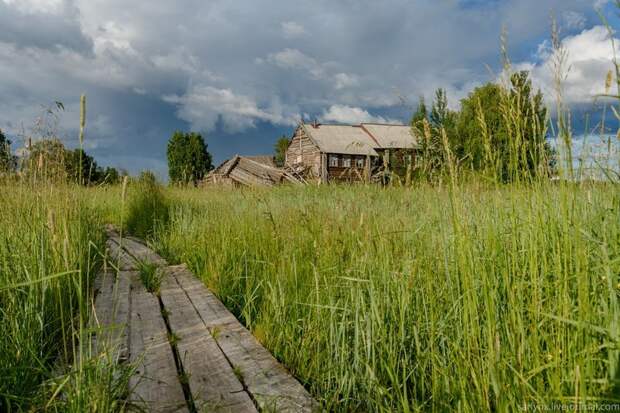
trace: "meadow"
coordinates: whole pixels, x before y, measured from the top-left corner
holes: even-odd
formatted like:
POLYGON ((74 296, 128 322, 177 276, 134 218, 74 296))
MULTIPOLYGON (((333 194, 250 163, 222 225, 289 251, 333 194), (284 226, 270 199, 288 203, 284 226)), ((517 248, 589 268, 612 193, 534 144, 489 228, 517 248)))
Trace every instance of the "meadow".
POLYGON ((84 191, 77 187, 62 185, 34 186, 22 183, 10 182, 0 185, 0 298, 0 411, 117 411, 123 408, 129 369, 115 365, 104 357, 96 357, 91 354, 88 325, 92 302, 92 282, 96 273, 100 270, 105 249, 104 215, 86 202, 84 191))
POLYGON ((620 193, 613 183, 538 183, 530 185, 489 185, 474 181, 464 184, 386 188, 371 185, 306 187, 246 190, 161 188, 156 185, 130 184, 125 202, 120 187, 82 189, 69 186, 51 186, 40 189, 14 184, 3 185, 0 212, 0 402, 4 410, 121 411, 129 407, 124 401, 127 369, 90 355, 87 322, 92 279, 102 264, 104 223, 112 222, 144 237, 170 262, 186 262, 274 355, 290 369, 328 411, 511 411, 556 403, 595 403, 618 402, 620 391, 620 193))
POLYGON ((153 245, 171 261, 186 262, 267 347, 304 383, 329 411, 510 411, 553 403, 617 401, 619 396, 620 282, 620 195, 615 184, 542 184, 531 187, 505 186, 491 188, 472 183, 457 187, 396 188, 358 187, 281 188, 274 191, 169 190, 170 210, 168 221, 157 225, 151 237, 153 245))
MULTIPOLYGON (((585 409, 620 406, 620 195, 614 169, 605 170, 605 180, 589 181, 570 157, 559 156, 557 176, 549 161, 545 127, 535 133, 540 142, 530 139, 521 95, 512 89, 500 89, 509 145, 491 145, 484 114, 478 113, 485 143, 485 167, 478 171, 463 163, 443 127, 431 129, 427 119, 422 119, 424 150, 415 175, 410 168, 404 181, 391 174, 386 184, 283 185, 276 188, 247 188, 163 186, 148 172, 113 186, 102 182, 84 186, 68 183, 64 165, 38 162, 45 170, 29 165, 28 173, 0 180, 0 374, 0 411, 115 412, 137 410, 128 401, 128 381, 134 367, 128 363, 116 365, 107 352, 97 353, 91 347, 94 278, 106 264, 104 224, 113 223, 121 232, 142 238, 172 264, 185 263, 300 381, 328 412, 536 411, 575 406, 585 409)), ((571 131, 564 127, 559 130, 571 155, 571 131)), ((82 98, 82 131, 85 106, 82 98)))

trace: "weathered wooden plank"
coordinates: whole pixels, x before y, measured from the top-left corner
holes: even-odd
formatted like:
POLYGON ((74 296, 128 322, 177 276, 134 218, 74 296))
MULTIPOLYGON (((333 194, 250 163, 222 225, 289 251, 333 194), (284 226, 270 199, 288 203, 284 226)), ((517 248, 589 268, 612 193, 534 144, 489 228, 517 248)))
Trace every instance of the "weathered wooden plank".
POLYGON ((171 330, 175 337, 177 350, 182 363, 184 372, 187 376, 194 402, 198 411, 221 412, 257 412, 255 406, 224 355, 202 320, 185 292, 179 285, 173 275, 180 270, 184 272, 185 266, 180 267, 167 267, 163 272, 160 293, 168 319, 171 330))
POLYGON ((233 314, 229 311, 217 297, 207 289, 205 285, 190 272, 184 264, 176 267, 174 274, 179 284, 190 298, 194 306, 200 315, 206 326, 210 329, 217 326, 237 321, 233 314))
POLYGON ((159 266, 165 266, 169 264, 164 259, 150 248, 142 241, 132 236, 127 236, 129 237, 124 238, 125 244, 123 245, 127 251, 134 255, 136 258, 150 262, 159 266))
POLYGON ((246 328, 241 325, 238 321, 209 290, 189 272, 185 266, 177 266, 173 273, 179 284, 184 290, 212 334, 218 345, 222 350, 229 362, 238 373, 244 385, 261 410, 284 412, 311 412, 318 408, 316 403, 305 389, 254 337, 246 328))
POLYGON ((133 273, 123 271, 117 274, 115 296, 117 300, 113 310, 114 324, 117 328, 113 330, 110 340, 110 348, 114 349, 118 349, 118 361, 128 361, 130 350, 129 332, 130 328, 131 292, 130 283, 133 273))
POLYGON ((135 259, 125 252, 118 243, 108 239, 106 245, 108 252, 108 260, 113 268, 123 271, 134 270, 138 269, 138 264, 135 259))
POLYGON ((122 272, 117 275, 110 272, 103 272, 98 275, 95 283, 98 287, 96 293, 94 311, 89 323, 93 333, 92 341, 95 354, 104 354, 112 358, 115 363, 127 360, 129 351, 128 330, 129 320, 130 292, 129 273, 122 272))
POLYGON ((219 331, 216 339, 218 344, 232 364, 241 374, 244 384, 259 406, 261 410, 283 412, 311 412, 316 410, 318 406, 306 390, 255 338, 249 331, 238 322, 216 326, 219 331))
POLYGON ((123 237, 122 239, 118 236, 113 236, 108 239, 122 247, 129 255, 131 257, 141 262, 146 262, 154 264, 158 266, 166 266, 167 262, 160 256, 141 242, 132 237, 123 237))
MULTIPOLYGON (((128 347, 130 360, 138 369, 130 381, 130 402, 148 411, 163 412, 187 412, 189 403, 185 400, 184 387, 198 411, 234 412, 257 412, 257 406, 262 411, 295 412, 308 412, 316 409, 317 405, 303 387, 236 319, 215 296, 183 266, 159 268, 165 272, 160 291, 163 308, 167 318, 163 317, 158 298, 145 290, 137 272, 120 272, 116 281, 111 274, 97 278, 95 282, 100 309, 95 308, 98 324, 111 327, 99 333, 97 347, 105 341, 105 348, 120 349, 114 356, 121 360, 128 347), (187 384, 182 386, 178 371, 186 374, 187 384), (174 347, 170 344, 166 322, 174 338, 174 347)), ((119 268, 137 269, 140 265, 135 260, 141 260, 165 267, 165 261, 137 239, 120 237, 110 229, 108 247, 119 268)))
POLYGON ((93 304, 89 319, 89 324, 91 347, 94 354, 99 354, 97 341, 101 341, 100 337, 102 328, 109 323, 110 315, 112 313, 113 303, 111 294, 108 294, 114 282, 114 274, 107 272, 101 272, 96 277, 94 281, 93 298, 93 304))
POLYGON ((292 141, 287 150, 286 157, 286 162, 287 166, 293 167, 301 165, 308 167, 314 177, 321 179, 322 170, 321 159, 321 153, 320 149, 316 144, 305 132, 303 127, 298 127, 292 140, 292 141))
POLYGON ((90 323, 94 323, 95 326, 99 325, 103 325, 109 322, 109 314, 111 313, 113 304, 111 291, 115 281, 115 274, 111 272, 105 272, 101 271, 96 277, 94 281, 94 301, 93 316, 90 320, 90 323))
POLYGON ((136 365, 137 370, 130 380, 130 400, 147 411, 158 412, 189 412, 178 374, 158 300, 154 295, 147 292, 136 274, 131 279, 131 292, 132 296, 130 337, 131 347, 130 361, 136 365))

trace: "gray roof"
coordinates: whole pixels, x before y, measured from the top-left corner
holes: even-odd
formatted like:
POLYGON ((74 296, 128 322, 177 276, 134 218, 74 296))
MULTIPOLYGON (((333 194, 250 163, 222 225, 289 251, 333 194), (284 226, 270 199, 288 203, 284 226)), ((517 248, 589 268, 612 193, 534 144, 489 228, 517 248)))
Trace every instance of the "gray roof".
POLYGON ((274 167, 276 167, 274 159, 274 157, 270 155, 255 155, 253 156, 244 156, 244 158, 269 166, 274 167))
POLYGON ((402 125, 377 124, 363 123, 362 126, 378 144, 377 148, 386 149, 414 149, 419 147, 417 141, 413 135, 410 126, 402 125))
POLYGON ((373 149, 378 145, 360 126, 338 125, 316 125, 304 124, 302 126, 309 137, 318 145, 321 152, 354 155, 365 155, 378 156, 377 152, 373 149))
POLYGON ((270 165, 269 156, 243 156, 235 155, 234 157, 222 163, 206 177, 206 182, 213 182, 217 183, 220 178, 227 178, 239 184, 250 186, 262 185, 271 186, 284 182, 292 182, 296 183, 300 182, 282 169, 270 165))

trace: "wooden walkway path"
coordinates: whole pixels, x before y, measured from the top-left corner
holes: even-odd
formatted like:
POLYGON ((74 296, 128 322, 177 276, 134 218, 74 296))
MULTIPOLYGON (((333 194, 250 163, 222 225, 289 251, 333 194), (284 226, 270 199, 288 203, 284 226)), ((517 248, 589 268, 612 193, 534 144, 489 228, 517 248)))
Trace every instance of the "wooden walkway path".
POLYGON ((310 412, 318 410, 318 405, 299 382, 286 370, 185 266, 168 266, 164 260, 138 240, 130 237, 121 238, 113 230, 109 230, 107 243, 109 258, 107 267, 96 279, 94 312, 91 323, 97 333, 92 342, 98 352, 106 352, 118 362, 130 361, 137 369, 130 381, 129 400, 146 411, 161 412, 310 412), (144 263, 155 264, 161 283, 159 294, 150 293, 144 286, 139 273, 144 269, 144 263))

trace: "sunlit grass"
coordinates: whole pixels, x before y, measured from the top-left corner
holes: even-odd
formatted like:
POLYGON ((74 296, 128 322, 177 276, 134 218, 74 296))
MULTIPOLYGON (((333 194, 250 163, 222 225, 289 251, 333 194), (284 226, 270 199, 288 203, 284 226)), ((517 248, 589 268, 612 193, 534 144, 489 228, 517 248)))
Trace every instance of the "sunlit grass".
POLYGON ((620 231, 618 186, 608 184, 585 185, 537 184, 529 187, 503 186, 493 189, 471 183, 453 190, 425 186, 409 189, 366 187, 281 188, 269 191, 171 190, 172 207, 169 226, 156 233, 154 245, 172 261, 186 262, 251 329, 258 338, 306 384, 327 409, 339 411, 460 411, 517 410, 532 402, 618 400, 619 358, 620 231))
POLYGON ((125 380, 124 369, 115 367, 111 361, 91 354, 88 326, 88 319, 92 306, 92 281, 101 264, 104 237, 102 216, 84 201, 83 191, 70 186, 47 186, 38 187, 17 183, 0 185, 0 262, 0 371, 0 411, 16 411, 32 409, 54 411, 114 411, 120 409, 125 380))
MULTIPOLYGON (((150 242, 172 262, 186 262, 274 355, 282 361, 312 392, 327 410, 338 411, 446 411, 515 410, 534 403, 617 400, 618 396, 620 295, 620 199, 617 184, 548 184, 489 186, 472 181, 454 188, 425 185, 407 189, 370 186, 286 187, 267 190, 166 190, 164 204, 170 208, 169 221, 153 220, 142 228, 153 234, 150 242)), ((130 367, 115 367, 110 360, 90 356, 86 330, 92 279, 99 265, 104 223, 120 224, 133 208, 123 208, 121 188, 36 188, 14 185, 2 187, 13 195, 0 199, 0 324, 6 334, 0 335, 1 410, 37 409, 84 411, 98 405, 101 412, 125 409, 126 380, 130 367)))

